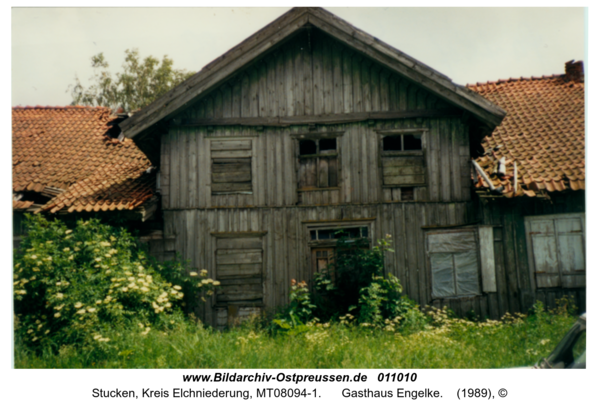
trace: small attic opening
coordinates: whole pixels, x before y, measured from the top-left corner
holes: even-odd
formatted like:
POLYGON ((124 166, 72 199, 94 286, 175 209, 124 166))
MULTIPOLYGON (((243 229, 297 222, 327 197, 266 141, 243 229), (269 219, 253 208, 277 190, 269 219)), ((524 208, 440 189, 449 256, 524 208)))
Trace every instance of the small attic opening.
POLYGON ((114 120, 110 121, 107 125, 110 126, 106 133, 108 137, 112 138, 113 139, 119 138, 121 134, 121 129, 119 125, 119 123, 123 121, 128 118, 128 114, 121 112, 116 112, 115 115, 114 120))

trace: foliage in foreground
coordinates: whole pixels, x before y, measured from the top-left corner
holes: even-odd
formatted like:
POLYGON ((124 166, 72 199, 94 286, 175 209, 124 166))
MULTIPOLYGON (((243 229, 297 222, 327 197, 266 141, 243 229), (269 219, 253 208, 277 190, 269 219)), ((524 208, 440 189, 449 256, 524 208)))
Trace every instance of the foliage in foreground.
POLYGON ((531 316, 508 315, 499 321, 474 322, 450 317, 448 311, 431 309, 427 314, 428 325, 424 329, 412 332, 402 332, 392 320, 382 327, 352 323, 353 319, 343 318, 331 323, 308 323, 303 331, 297 331, 285 336, 271 335, 256 322, 250 322, 243 326, 228 331, 220 332, 181 318, 169 330, 153 330, 144 336, 134 331, 124 331, 116 339, 113 351, 102 358, 85 353, 77 345, 63 346, 57 354, 49 351, 40 356, 30 351, 17 338, 15 365, 22 368, 64 367, 81 368, 341 368, 491 368, 529 366, 548 355, 575 320, 573 316, 563 313, 550 313, 539 310, 531 316))
POLYGON ((73 101, 72 105, 106 106, 115 109, 120 107, 129 112, 146 106, 195 73, 182 70, 173 69, 173 60, 165 55, 161 61, 151 55, 141 60, 137 49, 127 49, 125 53, 125 60, 122 73, 117 73, 114 79, 108 68, 110 67, 102 52, 91 58, 94 75, 91 79, 92 83, 87 89, 82 85, 78 77, 75 78, 76 85, 69 87, 73 101))
POLYGON ((145 336, 153 329, 166 329, 173 326, 177 320, 181 320, 179 306, 183 301, 184 295, 182 286, 167 281, 161 274, 169 277, 180 276, 186 272, 179 266, 163 266, 150 262, 127 231, 101 224, 98 220, 78 221, 77 226, 71 230, 60 220, 50 221, 39 215, 28 218, 26 227, 28 232, 20 248, 15 254, 13 283, 14 291, 15 333, 21 343, 31 350, 38 352, 47 351, 54 352, 65 346, 74 345, 93 354, 110 353, 117 338, 129 332, 145 336))
POLYGON ((351 322, 354 318, 357 323, 385 327, 391 322, 397 325, 401 324, 406 329, 415 329, 425 325, 425 317, 416 303, 401 293, 403 289, 398 278, 392 275, 384 276, 384 258, 386 252, 392 252, 390 235, 377 241, 377 245, 369 249, 369 243, 365 238, 351 239, 341 230, 336 233, 337 241, 334 262, 330 263, 328 268, 315 273, 315 290, 311 294, 306 283, 293 280, 290 293, 290 304, 274 318, 270 329, 275 332, 304 331, 307 322, 331 322, 341 317, 351 322))
POLYGON ((192 318, 185 318, 177 306, 183 302, 185 287, 213 292, 216 283, 202 278, 206 271, 189 273, 180 262, 165 266, 149 263, 127 232, 102 225, 96 220, 80 221, 72 231, 60 222, 36 217, 30 220, 29 233, 15 259, 14 291, 15 295, 15 366, 21 368, 95 368, 357 368, 488 368, 532 365, 551 351, 575 320, 572 301, 560 299, 555 310, 548 313, 539 302, 530 316, 508 314, 500 320, 473 321, 455 318, 446 310, 430 309, 424 313, 411 303, 404 303, 398 284, 391 278, 384 283, 382 275, 372 275, 368 285, 358 291, 358 308, 323 323, 314 318, 311 297, 306 284, 293 282, 291 304, 280 326, 287 324, 284 330, 268 330, 267 319, 250 321, 241 327, 222 332, 207 328, 192 318))

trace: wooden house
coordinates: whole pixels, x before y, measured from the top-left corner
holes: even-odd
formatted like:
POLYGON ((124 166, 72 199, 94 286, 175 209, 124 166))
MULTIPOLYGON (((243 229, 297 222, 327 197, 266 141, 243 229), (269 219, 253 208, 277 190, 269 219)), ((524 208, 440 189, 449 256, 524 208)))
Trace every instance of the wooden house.
MULTIPOLYGON (((394 251, 386 256, 385 269, 399 278, 407 294, 421 304, 448 305, 461 314, 471 312, 495 318, 514 308, 511 302, 513 276, 490 260, 503 257, 508 248, 496 242, 508 229, 498 228, 487 214, 480 223, 481 205, 473 193, 471 159, 477 156, 483 136, 492 134, 505 116, 505 111, 473 91, 320 8, 294 8, 238 45, 147 107, 120 124, 123 133, 141 148, 159 170, 157 184, 164 220, 164 240, 152 243, 157 255, 168 248, 180 253, 195 268, 208 270, 211 278, 221 281, 221 289, 211 304, 202 305, 198 312, 202 320, 219 327, 251 313, 288 304, 290 280, 311 281, 314 272, 327 263, 335 247, 334 232, 342 228, 349 234, 375 240, 390 233, 394 251)), ((528 306, 520 301, 516 304, 518 311, 528 306)))
POLYGON ((488 228, 490 237, 494 242, 494 257, 488 260, 497 278, 497 293, 488 295, 488 303, 482 305, 481 314, 497 315, 507 311, 527 310, 537 299, 554 308, 558 299, 568 296, 574 300, 580 312, 586 311, 585 137, 585 106, 583 61, 565 63, 565 74, 495 81, 468 86, 508 112, 500 126, 484 138, 477 161, 479 174, 474 180, 478 197, 477 218, 481 220, 479 228, 488 228))

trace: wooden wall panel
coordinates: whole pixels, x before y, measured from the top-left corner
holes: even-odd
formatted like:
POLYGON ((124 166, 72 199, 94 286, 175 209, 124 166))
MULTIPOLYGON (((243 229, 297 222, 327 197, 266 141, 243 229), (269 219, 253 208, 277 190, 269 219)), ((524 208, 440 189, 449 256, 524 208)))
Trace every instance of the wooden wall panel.
MULTIPOLYGON (((455 305, 461 314, 472 310, 490 316, 521 309, 533 301, 534 296, 523 261, 527 259, 526 243, 522 237, 522 216, 552 211, 546 204, 533 204, 508 216, 499 216, 503 210, 496 207, 475 213, 471 208, 468 128, 458 117, 439 117, 352 123, 326 126, 254 127, 233 126, 197 127, 174 126, 161 140, 161 189, 165 219, 165 234, 176 236, 176 249, 190 259, 194 267, 207 269, 215 279, 217 241, 209 232, 268 231, 263 239, 264 303, 270 306, 282 306, 288 301, 290 279, 310 281, 311 277, 305 220, 322 220, 375 217, 374 236, 392 235, 394 252, 387 255, 384 268, 397 276, 409 296, 423 304, 431 302, 431 281, 422 226, 457 224, 482 218, 487 225, 507 225, 504 229, 495 229, 495 258, 499 292, 475 299, 439 301, 440 305, 455 305), (427 186, 414 188, 414 201, 403 201, 400 188, 382 188, 379 129, 424 129, 425 171, 427 186), (296 140, 293 135, 308 132, 340 131, 344 134, 338 138, 338 172, 337 188, 298 193, 296 140), (214 176, 211 164, 211 145, 213 157, 244 151, 251 158, 252 194, 210 195, 214 176)), ((448 104, 365 57, 328 37, 313 31, 310 44, 308 32, 304 31, 286 44, 229 79, 181 115, 183 119, 249 117, 282 117, 344 113, 449 108, 448 104)), ((214 320, 212 304, 202 309, 207 322, 214 320)), ((568 200, 561 206, 573 209, 581 205, 568 200)), ((579 303, 585 295, 576 291, 579 303)))
MULTIPOLYGON (((386 253, 385 270, 399 278, 406 294, 423 305, 430 301, 430 283, 423 231, 421 225, 435 219, 434 214, 440 210, 437 205, 429 204, 406 203, 402 204, 387 204, 347 205, 312 207, 221 209, 165 211, 165 233, 176 237, 175 242, 176 250, 185 258, 190 260, 192 269, 208 269, 210 278, 217 279, 217 269, 221 270, 220 275, 234 273, 241 263, 255 264, 260 257, 264 266, 264 304, 270 307, 284 306, 288 301, 291 278, 311 282, 312 274, 309 257, 307 224, 302 221, 311 221, 343 219, 375 219, 371 233, 374 242, 390 233, 394 252, 386 253), (254 237, 230 239, 216 238, 214 232, 244 233, 249 231, 265 232, 261 243, 254 237), (231 250, 244 253, 230 254, 231 250)), ((204 319, 212 319, 210 309, 208 304, 204 319)), ((253 268, 241 272, 251 273, 257 269, 253 268)))
POLYGON ((325 34, 312 30, 310 34, 305 31, 235 75, 229 79, 195 105, 188 117, 197 118, 258 117, 313 115, 340 113, 385 111, 406 109, 447 108, 448 104, 422 90, 405 79, 356 52, 325 34))

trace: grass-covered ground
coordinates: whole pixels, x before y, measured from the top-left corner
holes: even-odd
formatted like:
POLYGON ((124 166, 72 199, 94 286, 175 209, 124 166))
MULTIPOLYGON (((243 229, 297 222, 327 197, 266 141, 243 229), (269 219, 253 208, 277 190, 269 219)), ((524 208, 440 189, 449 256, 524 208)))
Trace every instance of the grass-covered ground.
POLYGON ((56 353, 44 352, 40 355, 29 351, 16 338, 15 351, 15 367, 20 368, 493 368, 527 366, 548 355, 575 320, 573 316, 563 313, 538 312, 530 316, 508 316, 500 321, 474 322, 449 318, 444 311, 430 312, 426 327, 409 330, 397 326, 390 322, 383 329, 342 322, 331 324, 310 324, 288 332, 271 334, 256 322, 231 330, 220 332, 183 319, 177 321, 169 331, 149 331, 134 327, 115 329, 110 342, 101 342, 98 349, 80 348, 74 345, 64 346, 56 353))
POLYGON ((383 273, 384 255, 390 248, 389 236, 378 241, 378 245, 366 251, 357 241, 338 240, 339 249, 335 272, 338 284, 334 284, 328 270, 315 275, 315 293, 309 292, 306 282, 291 281, 289 305, 274 316, 258 318, 239 327, 221 333, 183 315, 193 303, 186 305, 186 299, 202 300, 214 294, 220 283, 208 278, 208 270, 191 271, 181 262, 161 264, 149 260, 144 250, 127 230, 102 224, 96 219, 78 221, 75 226, 69 227, 59 220, 48 220, 38 215, 27 218, 27 235, 14 259, 13 279, 15 334, 15 367, 20 368, 449 368, 486 368, 528 366, 548 355, 574 321, 572 302, 565 298, 558 301, 556 310, 548 313, 539 302, 530 316, 506 316, 500 321, 471 321, 452 318, 443 310, 422 311, 413 301, 402 295, 402 288, 397 278, 383 273), (317 316, 328 323, 318 323, 317 316))

